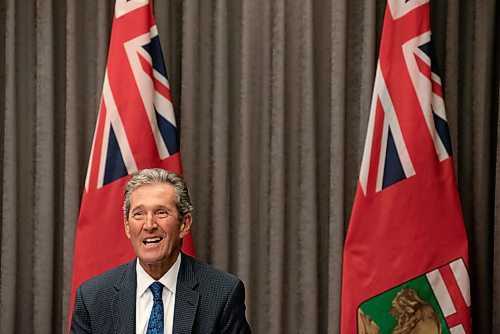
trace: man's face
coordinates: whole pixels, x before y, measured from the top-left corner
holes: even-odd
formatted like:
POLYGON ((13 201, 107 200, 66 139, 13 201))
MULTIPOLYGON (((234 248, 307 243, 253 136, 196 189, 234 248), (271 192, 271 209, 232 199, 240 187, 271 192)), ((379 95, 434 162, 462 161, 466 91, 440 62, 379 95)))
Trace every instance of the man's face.
POLYGON ((142 266, 149 265, 158 265, 169 268, 174 263, 181 248, 181 240, 189 231, 191 224, 191 214, 187 214, 181 223, 175 200, 175 193, 173 188, 170 184, 156 183, 140 186, 131 192, 130 203, 130 210, 128 216, 125 220, 125 232, 127 236, 131 241, 134 250, 139 259, 142 266))

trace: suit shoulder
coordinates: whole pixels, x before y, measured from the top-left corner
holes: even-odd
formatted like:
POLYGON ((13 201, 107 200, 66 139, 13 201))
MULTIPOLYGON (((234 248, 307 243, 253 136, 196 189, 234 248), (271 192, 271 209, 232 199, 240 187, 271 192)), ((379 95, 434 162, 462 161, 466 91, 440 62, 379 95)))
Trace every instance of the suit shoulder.
POLYGON ((125 263, 114 268, 108 270, 102 273, 91 278, 80 285, 81 293, 90 293, 94 292, 98 293, 102 291, 110 288, 122 280, 123 276, 128 272, 134 269, 135 264, 135 260, 125 263))
POLYGON ((192 266, 194 271, 196 272, 197 276, 207 276, 216 278, 229 281, 230 282, 234 282, 240 279, 234 275, 216 268, 211 265, 201 261, 197 259, 186 255, 188 261, 191 261, 192 266))
MULTIPOLYGON (((248 324, 245 317, 245 291, 243 282, 236 276, 218 269, 210 265, 191 257, 185 255, 182 259, 178 282, 184 291, 193 289, 199 297, 197 316, 193 325, 194 332, 239 333, 244 333, 249 332, 248 324)), ((185 305, 189 302, 183 299, 187 294, 179 293, 176 300, 176 308, 180 305, 185 305)))

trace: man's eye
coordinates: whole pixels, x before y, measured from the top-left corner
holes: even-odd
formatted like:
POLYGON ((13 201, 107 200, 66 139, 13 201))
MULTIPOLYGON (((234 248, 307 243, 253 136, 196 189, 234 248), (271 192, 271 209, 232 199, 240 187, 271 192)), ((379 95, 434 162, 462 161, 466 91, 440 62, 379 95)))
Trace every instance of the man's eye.
POLYGON ((169 214, 166 210, 158 210, 156 213, 157 217, 162 218, 166 218, 169 214))
POLYGON ((144 212, 140 211, 135 212, 133 214, 133 218, 138 219, 142 219, 144 216, 144 212))

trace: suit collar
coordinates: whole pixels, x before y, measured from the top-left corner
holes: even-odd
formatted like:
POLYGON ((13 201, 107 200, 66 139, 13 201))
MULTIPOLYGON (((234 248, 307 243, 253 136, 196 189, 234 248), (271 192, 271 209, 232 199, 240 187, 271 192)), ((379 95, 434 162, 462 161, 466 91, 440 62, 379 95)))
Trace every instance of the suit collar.
POLYGON ((136 289, 137 285, 136 266, 136 259, 123 265, 122 275, 114 282, 115 294, 113 302, 113 308, 112 313, 113 315, 114 333, 135 333, 136 303, 136 289))
MULTIPOLYGON (((191 333, 199 301, 199 294, 196 290, 198 285, 198 281, 195 275, 193 267, 193 259, 181 252, 181 262, 177 281, 173 329, 173 333, 191 333)), ((114 333, 135 333, 136 291, 137 286, 136 265, 136 259, 123 265, 122 275, 113 283, 115 291, 112 309, 114 329, 114 333)))
POLYGON ((196 290, 198 283, 193 268, 193 259, 183 253, 181 253, 181 263, 177 283, 175 305, 174 315, 173 332, 178 333, 191 333, 198 306, 199 298, 199 294, 196 290))
POLYGON ((198 284, 198 281, 194 272, 193 265, 193 261, 195 260, 191 257, 181 252, 181 262, 178 277, 178 283, 181 282, 188 286, 192 289, 196 288, 198 284))

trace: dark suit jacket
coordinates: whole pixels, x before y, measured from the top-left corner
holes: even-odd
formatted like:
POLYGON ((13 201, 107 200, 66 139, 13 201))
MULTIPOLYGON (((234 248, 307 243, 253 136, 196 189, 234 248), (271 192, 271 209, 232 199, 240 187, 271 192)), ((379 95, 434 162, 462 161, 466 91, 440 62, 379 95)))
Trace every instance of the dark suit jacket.
MULTIPOLYGON (((250 333, 250 329, 245 316, 245 293, 244 286, 241 280, 234 276, 216 269, 193 258, 181 253, 182 258, 177 282, 174 313, 173 333, 250 333)), ((76 292, 71 328, 71 333, 117 333, 121 334, 135 333, 136 291, 137 282, 136 271, 136 259, 93 278, 79 286, 76 292)))

